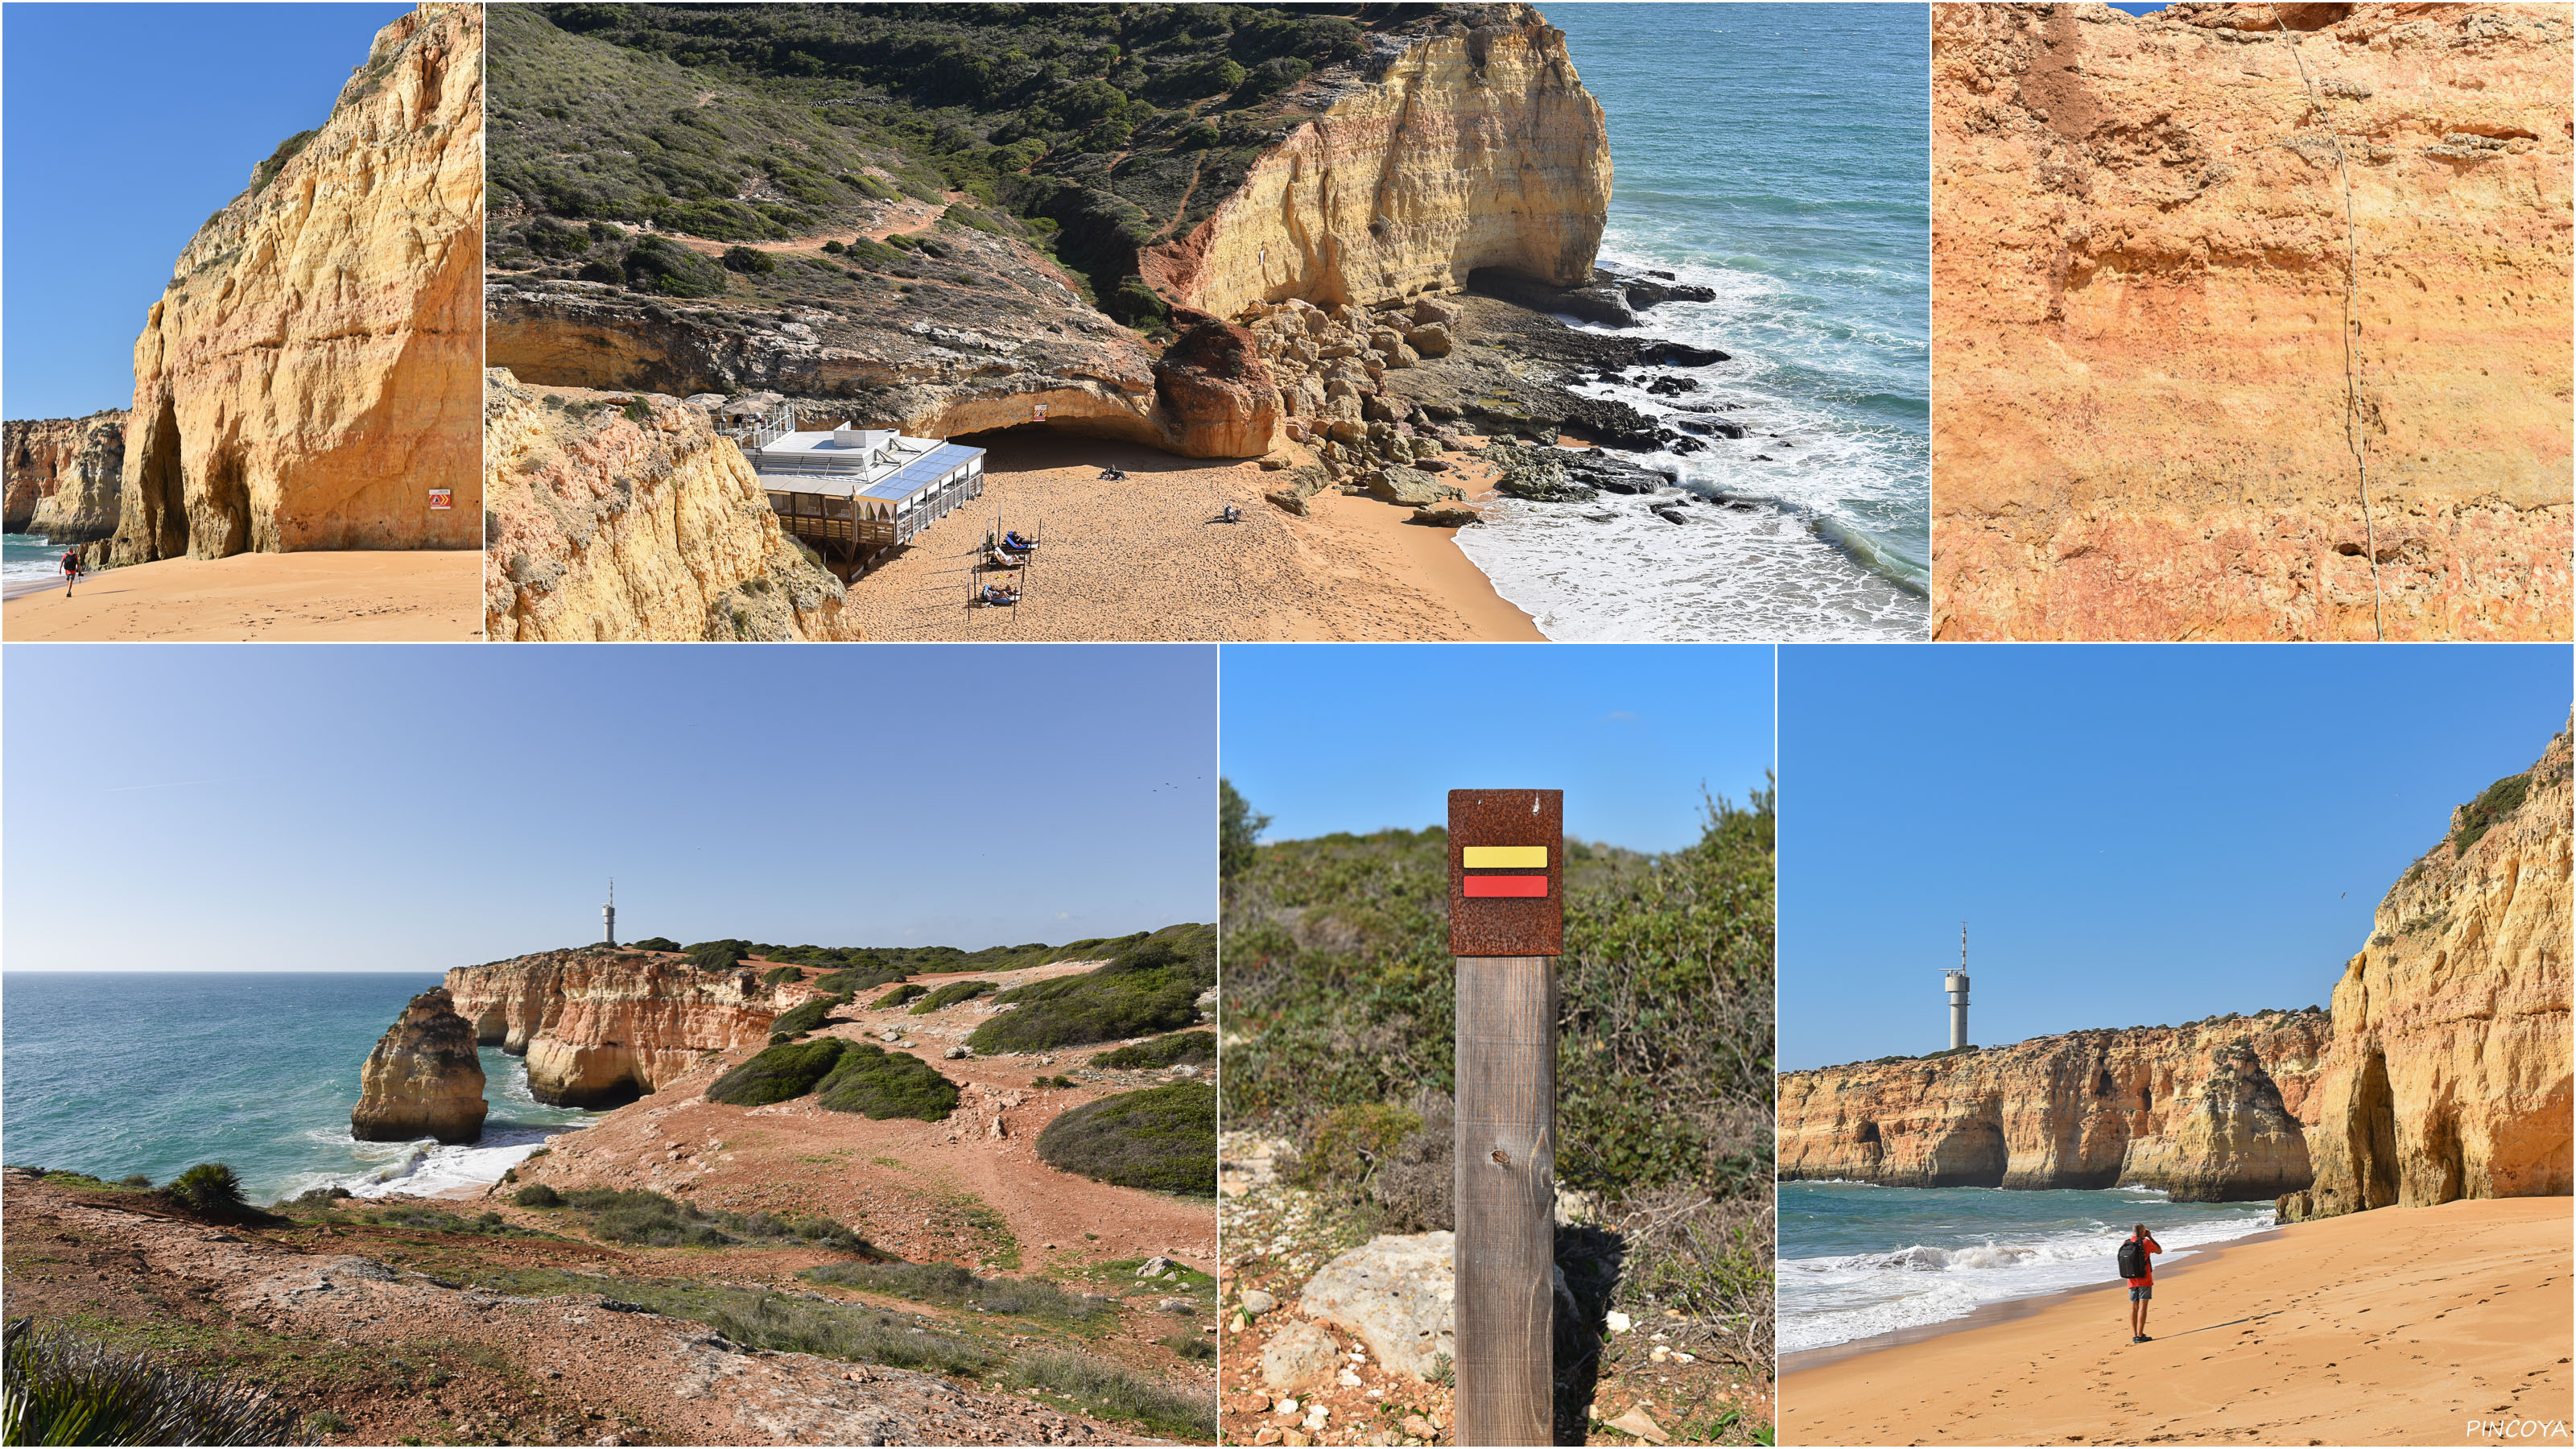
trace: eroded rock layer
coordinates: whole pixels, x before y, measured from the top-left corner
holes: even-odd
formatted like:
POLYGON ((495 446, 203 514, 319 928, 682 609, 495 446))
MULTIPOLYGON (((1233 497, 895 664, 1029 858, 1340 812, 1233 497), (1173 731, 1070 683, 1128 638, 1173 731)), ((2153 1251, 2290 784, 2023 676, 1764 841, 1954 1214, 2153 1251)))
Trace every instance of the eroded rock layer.
POLYGON ((2284 31, 2270 5, 2182 5, 2142 18, 2083 4, 1947 4, 1933 16, 1934 625, 1940 638, 2371 639, 2383 623, 2388 639, 2565 639, 2570 633, 2570 22, 2565 6, 2375 4, 2289 7, 2284 31), (2368 523, 2347 429, 2346 276, 2358 285, 2351 357, 2370 478, 2368 523))
POLYGON ((477 1141, 488 1108, 484 1095, 486 1081, 472 1027, 456 1010, 450 992, 442 986, 414 997, 395 1024, 381 1037, 361 1070, 361 1099, 352 1114, 351 1132, 360 1141, 404 1141, 427 1136, 452 1145, 477 1141))
POLYGON ((81 418, 5 422, 5 441, 0 443, 0 479, 5 479, 5 529, 13 533, 37 533, 58 544, 85 543, 114 533, 127 413, 112 408, 81 418))
POLYGON ((1310 101, 1321 109, 1254 164, 1242 184, 1185 238, 1145 253, 1142 275, 1173 302, 1222 317, 1293 298, 1328 307, 1460 290, 1476 268, 1494 267, 1567 288, 1589 282, 1611 192, 1612 166, 1602 110, 1577 77, 1559 32, 1528 5, 1460 6, 1403 35, 1387 37, 1361 76, 1321 78, 1310 101))
POLYGON ((384 28, 319 129, 260 164, 248 189, 208 221, 183 250, 135 345, 135 399, 111 561, 119 564, 262 550, 478 547, 482 512, 475 380, 482 338, 476 289, 482 209, 482 7, 430 2, 384 28))
POLYGON ((2134 1185, 2166 1189, 2176 1202, 2266 1199, 2305 1185, 2312 1177, 2303 1124, 2314 1118, 2313 1087, 2329 1035, 2326 1013, 2310 1008, 2162 1027, 2081 1031, 1933 1058, 1892 1059, 1781 1075, 1777 1166, 1781 1179, 1868 1181, 1890 1186, 2097 1189, 2134 1185))
POLYGON ((492 640, 833 640, 859 637, 844 613, 844 587, 782 531, 745 456, 700 409, 658 395, 552 391, 523 387, 504 369, 488 374, 486 468, 492 507, 486 576, 486 637, 492 640))
POLYGON ((2393 886, 2376 909, 2373 934, 2333 990, 2333 1037, 2318 1088, 2320 1111, 2311 1138, 2317 1172, 2313 1189, 2283 1198, 2285 1221, 2388 1206, 2426 1206, 2464 1198, 2565 1195, 2571 1192, 2571 902, 2569 735, 2560 734, 2528 773, 2506 779, 2454 813, 2451 832, 2393 886))
MULTIPOLYGON (((531 1091, 541 1102, 576 1107, 613 1107, 656 1090, 686 1071, 705 1052, 762 1045, 785 1001, 749 970, 700 971, 681 955, 596 947, 540 953, 448 972, 447 989, 478 1041, 526 1058, 531 1091)), ((814 994, 800 987, 791 993, 798 999, 814 994)))

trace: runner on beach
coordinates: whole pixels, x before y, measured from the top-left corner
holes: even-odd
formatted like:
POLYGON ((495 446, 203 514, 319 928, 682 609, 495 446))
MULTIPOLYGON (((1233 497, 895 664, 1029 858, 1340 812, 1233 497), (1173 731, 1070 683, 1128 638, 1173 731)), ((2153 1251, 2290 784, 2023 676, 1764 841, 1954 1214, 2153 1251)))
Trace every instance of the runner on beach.
POLYGON ((2151 1255, 2162 1251, 2144 1223, 2136 1224, 2132 1238, 2122 1241, 2117 1254, 2118 1269, 2129 1285, 2132 1344, 2152 1341, 2144 1331, 2152 1294, 2152 1270, 2151 1255))
POLYGON ((81 558, 76 548, 65 551, 60 562, 60 568, 66 580, 65 594, 68 598, 72 593, 73 587, 82 571, 81 558))

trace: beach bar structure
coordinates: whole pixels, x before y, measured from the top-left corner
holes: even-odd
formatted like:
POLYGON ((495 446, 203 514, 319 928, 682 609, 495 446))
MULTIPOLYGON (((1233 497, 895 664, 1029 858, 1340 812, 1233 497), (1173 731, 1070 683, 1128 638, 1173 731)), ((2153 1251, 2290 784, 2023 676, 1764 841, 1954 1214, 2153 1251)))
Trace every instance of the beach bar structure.
POLYGON ((909 542, 922 530, 983 493, 985 450, 901 435, 893 430, 838 427, 820 431, 793 431, 780 419, 760 421, 737 437, 784 529, 827 552, 854 559, 909 542))

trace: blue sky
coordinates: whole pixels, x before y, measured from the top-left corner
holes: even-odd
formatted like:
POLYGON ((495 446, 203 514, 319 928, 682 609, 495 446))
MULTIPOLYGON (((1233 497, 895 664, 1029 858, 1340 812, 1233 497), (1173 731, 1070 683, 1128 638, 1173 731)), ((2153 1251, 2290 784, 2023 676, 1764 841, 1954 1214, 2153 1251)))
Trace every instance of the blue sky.
POLYGON ((181 248, 209 216, 245 189, 253 168, 289 135, 321 125, 352 68, 364 62, 374 32, 411 7, 383 4, 10 4, 0 11, 0 205, 8 221, 0 250, 0 307, 8 320, 0 348, 0 410, 13 419, 80 415, 131 404, 133 343, 181 248))
POLYGON ((1268 841, 1446 823, 1446 792, 1453 788, 1562 788, 1568 835, 1646 851, 1674 850, 1699 838, 1700 785, 1741 802, 1772 765, 1772 650, 1767 646, 1310 645, 1297 647, 1227 646, 1222 653, 1223 757, 1226 774, 1255 810, 1273 816, 1268 841))
POLYGON ((2346 960, 2366 942, 2377 900, 2445 832, 2451 808, 2532 763, 2570 714, 2571 658, 2566 646, 1997 646, 1793 647, 1782 650, 1780 1063, 1791 1070, 1947 1046, 1940 970, 1957 962, 1960 921, 1970 925, 1971 1041, 1993 1046, 2075 1028, 2175 1023, 2230 1011, 2326 1004, 2346 960))
POLYGON ((437 970, 595 940, 605 878, 616 876, 621 935, 839 945, 1058 942, 1215 918, 1214 646, 874 646, 868 647, 18 646, 9 650, 0 944, 10 968, 437 970))

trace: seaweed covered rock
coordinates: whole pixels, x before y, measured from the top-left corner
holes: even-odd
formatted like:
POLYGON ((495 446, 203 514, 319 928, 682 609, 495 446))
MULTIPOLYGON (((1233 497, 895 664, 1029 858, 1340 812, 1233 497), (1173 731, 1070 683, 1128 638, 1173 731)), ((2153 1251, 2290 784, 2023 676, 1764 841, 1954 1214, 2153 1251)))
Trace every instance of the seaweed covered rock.
POLYGON ((380 1038, 361 1071, 361 1098, 351 1117, 352 1136, 363 1141, 404 1141, 428 1135, 449 1144, 476 1142, 488 1109, 484 1096, 485 1081, 472 1025, 456 1011, 450 992, 442 986, 413 997, 396 1023, 380 1038))

